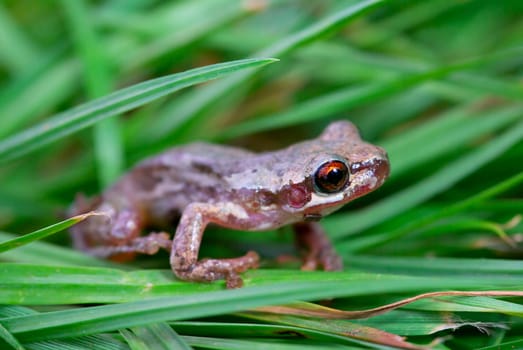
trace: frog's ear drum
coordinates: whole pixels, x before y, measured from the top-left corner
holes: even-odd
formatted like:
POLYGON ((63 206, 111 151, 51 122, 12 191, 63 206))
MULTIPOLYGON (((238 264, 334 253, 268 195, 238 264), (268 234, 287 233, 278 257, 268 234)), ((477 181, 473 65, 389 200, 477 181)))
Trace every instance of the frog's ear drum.
POLYGON ((340 192, 346 188, 349 182, 349 169, 345 163, 339 160, 330 160, 319 166, 314 175, 314 187, 317 192, 327 194, 340 192))
POLYGON ((326 129, 322 133, 320 137, 323 140, 329 141, 330 140, 345 140, 349 139, 356 140, 361 140, 358 130, 355 125, 348 121, 337 121, 328 125, 326 129))

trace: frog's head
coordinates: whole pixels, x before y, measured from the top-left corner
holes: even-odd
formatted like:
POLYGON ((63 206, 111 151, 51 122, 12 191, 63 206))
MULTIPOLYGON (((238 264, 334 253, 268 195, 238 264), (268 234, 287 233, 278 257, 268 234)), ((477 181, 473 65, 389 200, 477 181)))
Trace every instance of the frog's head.
POLYGON ((307 220, 313 220, 318 219, 334 211, 343 205, 376 189, 381 186, 388 176, 390 167, 387 153, 380 147, 367 143, 362 140, 356 127, 348 121, 339 121, 330 124, 323 132, 318 139, 301 144, 304 147, 308 147, 308 157, 304 166, 306 174, 305 181, 298 183, 291 183, 284 189, 287 208, 307 220))

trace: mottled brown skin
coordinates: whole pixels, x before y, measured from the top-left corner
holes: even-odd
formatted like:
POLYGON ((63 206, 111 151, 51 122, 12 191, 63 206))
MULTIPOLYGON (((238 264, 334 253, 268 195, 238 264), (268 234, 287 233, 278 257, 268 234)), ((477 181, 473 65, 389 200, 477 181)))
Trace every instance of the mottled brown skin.
POLYGON ((154 254, 161 248, 171 252, 170 262, 174 273, 181 279, 191 281, 210 281, 225 278, 229 288, 242 286, 242 281, 238 274, 258 266, 259 257, 254 251, 233 259, 198 259, 198 254, 205 227, 211 223, 234 229, 254 231, 273 229, 293 223, 299 245, 306 248, 303 269, 315 269, 320 265, 326 270, 340 270, 342 263, 324 232, 316 221, 350 201, 376 189, 385 181, 389 172, 389 163, 385 150, 362 141, 355 127, 347 120, 331 123, 318 138, 296 144, 279 151, 255 153, 231 147, 199 143, 172 149, 141 162, 100 196, 90 201, 78 197, 71 210, 71 215, 93 210, 104 212, 106 216, 92 217, 73 227, 72 234, 75 246, 93 255, 107 257, 135 255, 135 253, 154 254), (173 241, 166 232, 141 234, 147 227, 168 227, 179 219, 173 241))

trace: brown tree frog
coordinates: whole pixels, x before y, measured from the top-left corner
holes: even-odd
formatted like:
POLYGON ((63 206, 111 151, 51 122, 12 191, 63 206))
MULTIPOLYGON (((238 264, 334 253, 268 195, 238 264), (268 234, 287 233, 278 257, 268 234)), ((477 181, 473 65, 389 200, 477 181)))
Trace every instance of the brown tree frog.
POLYGON ((201 143, 175 148, 141 162, 101 195, 89 201, 78 197, 69 213, 78 214, 91 210, 103 212, 105 216, 91 217, 72 228, 73 243, 76 247, 94 255, 106 257, 125 254, 154 254, 160 249, 170 250, 170 264, 175 275, 181 279, 191 281, 212 281, 224 278, 229 288, 242 286, 239 273, 258 266, 259 255, 252 251, 241 257, 226 259, 198 259, 199 248, 205 228, 210 223, 237 230, 262 231, 292 224, 299 245, 307 250, 302 269, 315 269, 319 265, 326 270, 340 270, 342 263, 324 232, 316 221, 338 209, 343 205, 378 188, 389 175, 389 162, 386 152, 381 148, 362 141, 356 128, 348 121, 338 121, 330 124, 318 138, 295 144, 278 151, 255 153, 237 148, 201 143), (165 232, 141 235, 143 229, 151 227, 167 227, 177 221, 178 225, 173 239, 165 232))

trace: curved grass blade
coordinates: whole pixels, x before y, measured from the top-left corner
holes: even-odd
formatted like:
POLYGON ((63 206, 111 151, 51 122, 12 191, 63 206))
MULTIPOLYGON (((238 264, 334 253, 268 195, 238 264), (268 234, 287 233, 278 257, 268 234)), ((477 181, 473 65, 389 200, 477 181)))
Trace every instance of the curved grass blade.
POLYGON ((272 63, 278 60, 270 58, 255 58, 228 62, 199 68, 143 82, 108 95, 59 114, 36 126, 0 141, 0 164, 19 157, 58 139, 89 126, 102 119, 122 113, 178 90, 196 84, 215 79, 239 70, 257 67, 272 63))
MULTIPOLYGON (((110 267, 126 269, 127 265, 118 264, 107 260, 98 259, 75 250, 47 242, 43 241, 33 241, 32 244, 20 246, 15 250, 4 251, 0 256, 0 261, 14 262, 19 263, 27 263, 43 265, 87 266, 96 267, 110 267)), ((20 236, 0 231, 0 240, 11 240, 20 236)))
POLYGON ((25 350, 25 348, 19 343, 17 339, 0 324, 0 345, 2 345, 2 343, 8 344, 12 349, 17 350, 25 350))
MULTIPOLYGON (((303 317, 310 317, 328 319, 362 319, 384 314, 396 309, 417 301, 428 298, 445 297, 523 297, 523 291, 443 291, 441 292, 432 292, 424 293, 385 305, 370 309, 362 310, 344 311, 310 303, 301 303, 279 306, 272 306, 257 308, 254 312, 259 312, 284 315, 291 315, 303 317)), ((516 310, 512 311, 516 316, 522 316, 523 307, 514 303, 516 310)), ((482 299, 478 302, 469 304, 478 306, 479 305, 483 306, 486 302, 486 300, 491 301, 496 299, 485 298, 487 299, 482 299)), ((494 310, 498 312, 502 312, 505 310, 494 310)), ((491 307, 489 310, 494 311, 491 307)))
MULTIPOLYGON (((371 102, 373 103, 405 91, 419 85, 435 79, 441 79, 451 74, 493 61, 521 54, 523 48, 517 47, 486 55, 472 58, 457 63, 426 70, 421 72, 416 72, 401 76, 388 81, 373 83, 359 87, 351 87, 338 90, 294 106, 291 110, 278 113, 244 122, 229 128, 219 138, 232 138, 251 133, 275 129, 317 120, 336 113, 364 105, 371 102)), ((522 97, 523 89, 519 93, 522 97)))
POLYGON ((389 333, 379 329, 357 324, 343 320, 321 319, 296 317, 291 315, 259 314, 249 314, 242 315, 269 323, 278 324, 316 330, 341 336, 347 337, 365 342, 379 344, 393 348, 415 350, 426 350, 426 348, 406 341, 404 338, 395 334, 389 333))
MULTIPOLYGON (((503 285, 510 289, 517 288, 512 280, 496 281, 486 281, 481 279, 429 278, 417 278, 401 276, 367 276, 364 283, 354 283, 354 273, 349 279, 329 280, 314 279, 265 285, 234 290, 222 290, 210 292, 198 292, 174 298, 172 294, 167 297, 117 304, 50 312, 36 315, 7 318, 2 320, 3 326, 20 340, 26 342, 93 334, 159 322, 179 320, 216 315, 250 309, 257 307, 287 303, 298 300, 313 300, 337 297, 389 292, 431 290, 444 290, 464 287, 468 289, 476 287, 487 288, 495 283, 499 286, 503 285)), ((113 293, 120 293, 123 283, 111 287, 113 293)), ((327 277, 334 274, 318 273, 314 277, 327 277)), ((155 289, 154 285, 149 287, 150 291, 155 289)), ((293 272, 295 276, 301 275, 293 272)))
MULTIPOLYGON (((167 116, 153 131, 157 138, 164 139, 174 135, 177 140, 186 141, 188 135, 195 135, 191 132, 186 132, 186 128, 191 129, 191 126, 199 126, 202 120, 209 116, 205 112, 222 99, 231 94, 232 91, 245 83, 254 75, 255 71, 236 74, 227 79, 212 85, 203 88, 189 96, 182 104, 177 107, 177 115, 176 120, 167 116)), ((367 11, 372 9, 384 2, 383 0, 367 0, 347 7, 324 19, 296 33, 286 37, 265 49, 260 51, 253 56, 258 57, 280 57, 296 49, 322 37, 346 25, 348 21, 367 11)))
POLYGON ((28 244, 32 242, 46 237, 61 231, 74 225, 75 224, 80 222, 91 216, 100 215, 105 215, 105 214, 93 212, 90 212, 82 215, 75 216, 60 222, 46 227, 25 235, 0 243, 0 253, 28 244))

